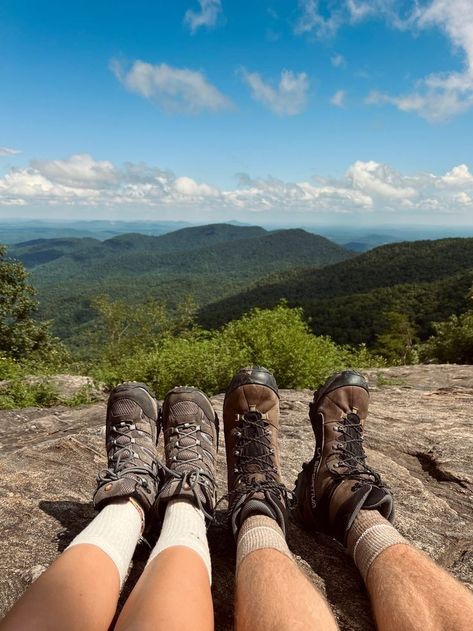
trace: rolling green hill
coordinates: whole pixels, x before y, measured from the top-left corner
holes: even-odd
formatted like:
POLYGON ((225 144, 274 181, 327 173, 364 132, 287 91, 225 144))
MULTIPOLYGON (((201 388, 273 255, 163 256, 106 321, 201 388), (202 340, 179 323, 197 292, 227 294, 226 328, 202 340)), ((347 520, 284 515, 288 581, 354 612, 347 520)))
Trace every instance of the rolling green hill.
POLYGON ((33 283, 39 291, 41 317, 53 320, 55 332, 65 339, 76 337, 79 329, 93 320, 94 315, 90 308, 90 298, 102 294, 137 302, 153 299, 164 300, 173 307, 190 293, 201 306, 236 293, 270 274, 281 274, 300 267, 318 267, 351 258, 355 255, 322 237, 297 229, 269 232, 259 227, 246 227, 223 224, 187 228, 157 237, 135 234, 121 235, 102 242, 95 239, 41 239, 18 244, 9 250, 10 255, 23 261, 31 271, 33 283))
POLYGON ((285 278, 257 283, 254 287, 206 306, 201 310, 200 319, 206 326, 217 326, 243 313, 253 306, 270 307, 285 298, 291 305, 302 306, 309 317, 314 331, 328 335, 340 343, 373 343, 386 324, 385 312, 392 311, 408 313, 419 329, 420 336, 424 338, 431 333, 431 322, 464 310, 466 306, 466 294, 473 281, 473 238, 466 238, 391 244, 377 248, 350 260, 332 265, 321 270, 312 269, 298 270, 285 278))

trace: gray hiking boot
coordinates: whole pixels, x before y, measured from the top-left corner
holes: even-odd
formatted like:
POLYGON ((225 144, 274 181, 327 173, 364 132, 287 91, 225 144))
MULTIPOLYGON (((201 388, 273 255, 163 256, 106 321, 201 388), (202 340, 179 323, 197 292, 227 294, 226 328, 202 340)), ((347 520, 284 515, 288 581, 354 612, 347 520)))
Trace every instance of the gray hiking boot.
POLYGON ((162 422, 165 448, 166 464, 163 468, 164 479, 157 498, 158 515, 162 517, 166 503, 175 499, 185 499, 203 511, 208 524, 212 521, 216 502, 216 486, 215 471, 218 440, 218 418, 209 399, 198 389, 187 386, 173 388, 166 396, 162 411, 162 422))
POLYGON ((154 396, 144 383, 132 382, 125 382, 113 389, 108 400, 106 420, 106 445, 108 460, 108 468, 100 472, 97 478, 97 488, 93 499, 95 508, 99 510, 109 502, 124 498, 135 498, 147 515, 154 503, 157 492, 157 450, 156 446, 159 430, 157 422, 158 414, 158 404, 154 396))

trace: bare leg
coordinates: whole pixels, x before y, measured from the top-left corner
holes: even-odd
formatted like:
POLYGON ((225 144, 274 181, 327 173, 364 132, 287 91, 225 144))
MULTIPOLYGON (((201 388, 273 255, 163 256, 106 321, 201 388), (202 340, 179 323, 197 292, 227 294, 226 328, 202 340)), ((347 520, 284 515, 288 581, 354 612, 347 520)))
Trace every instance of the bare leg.
POLYGON ((374 561, 367 575, 367 585, 379 631, 471 631, 473 623, 473 595, 468 589, 419 551, 409 545, 400 544, 387 548, 374 561))
POLYGON ((323 597, 310 583, 292 560, 277 550, 268 548, 256 550, 245 557, 239 568, 236 579, 236 631, 307 631, 311 629, 323 631, 336 631, 338 627, 327 603, 323 597))
POLYGON ((114 616, 119 593, 120 582, 118 570, 108 555, 96 546, 83 544, 76 546, 66 551, 34 582, 0 624, 1 631, 84 631, 107 631, 114 616))
POLYGON ((186 628, 195 631, 212 631, 214 627, 213 620, 213 609, 208 572, 200 556, 191 549, 183 546, 174 546, 163 551, 148 565, 127 601, 115 627, 115 631, 181 631, 186 628))

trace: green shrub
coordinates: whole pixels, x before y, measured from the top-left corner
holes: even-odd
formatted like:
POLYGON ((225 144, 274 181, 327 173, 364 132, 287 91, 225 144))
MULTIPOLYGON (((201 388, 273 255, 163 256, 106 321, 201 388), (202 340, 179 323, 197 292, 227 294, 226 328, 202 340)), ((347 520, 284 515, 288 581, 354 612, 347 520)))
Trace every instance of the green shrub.
POLYGON ((98 400, 95 387, 91 384, 87 384, 79 388, 75 394, 68 398, 60 398, 58 402, 62 405, 73 407, 81 405, 86 405, 94 403, 98 400))
POLYGON ((3 356, 4 357, 0 357, 0 381, 13 379, 22 375, 23 373, 23 369, 21 365, 15 360, 11 358, 3 356))
POLYGON ((315 388, 331 373, 348 367, 361 368, 380 364, 381 360, 369 353, 364 346, 357 349, 338 346, 328 338, 313 335, 304 319, 302 310, 289 308, 282 304, 270 310, 255 309, 238 320, 231 322, 219 330, 209 332, 195 329, 174 337, 165 337, 156 349, 150 352, 143 349, 120 362, 105 364, 95 369, 94 376, 112 386, 123 380, 133 379, 146 382, 162 397, 173 385, 193 384, 211 395, 224 390, 235 371, 244 365, 253 364, 264 365, 274 373, 280 388, 315 388))
POLYGON ((473 364, 473 311, 469 311, 459 316, 453 315, 446 321, 432 324, 436 334, 420 347, 420 355, 422 360, 429 360, 441 363, 452 363, 473 364))
POLYGON ((51 383, 47 381, 36 383, 29 383, 25 382, 20 379, 14 379, 6 386, 0 388, 0 409, 12 409, 30 407, 48 407, 56 404, 59 402, 57 390, 51 383))

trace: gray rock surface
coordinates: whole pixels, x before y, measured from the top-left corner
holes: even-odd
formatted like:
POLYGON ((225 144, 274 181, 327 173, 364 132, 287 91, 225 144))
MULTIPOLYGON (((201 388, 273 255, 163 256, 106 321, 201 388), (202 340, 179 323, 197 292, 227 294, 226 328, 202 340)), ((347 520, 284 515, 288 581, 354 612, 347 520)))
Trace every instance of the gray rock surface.
MULTIPOLYGON (((366 431, 369 462, 380 471, 393 490, 396 501, 398 529, 411 541, 473 589, 473 424, 471 410, 473 406, 473 366, 406 366, 366 372, 372 388, 371 412, 366 431)), ((0 412, 0 616, 5 613, 26 588, 50 563, 94 516, 91 500, 95 475, 105 462, 103 445, 105 402, 73 409, 63 407, 0 412)), ((369 631, 374 628, 365 589, 353 564, 336 543, 324 536, 314 536, 291 524, 289 534, 289 544, 300 566, 312 582, 324 591, 334 610, 342 630, 369 631)), ((281 393, 281 442, 284 480, 291 488, 302 462, 312 457, 313 437, 307 418, 307 408, 312 392, 286 390, 281 393)), ((234 544, 228 532, 223 527, 213 527, 209 534, 213 565, 213 588, 217 630, 232 630, 233 601, 234 544)), ((144 547, 137 550, 132 571, 122 599, 126 596, 144 565, 147 553, 144 547)), ((226 492, 223 436, 220 432, 219 483, 221 496, 226 492)), ((223 396, 219 395, 212 399, 220 416, 223 396)))

